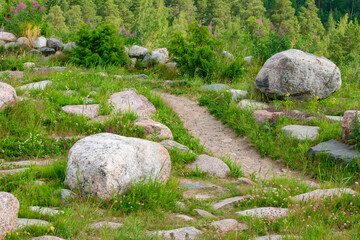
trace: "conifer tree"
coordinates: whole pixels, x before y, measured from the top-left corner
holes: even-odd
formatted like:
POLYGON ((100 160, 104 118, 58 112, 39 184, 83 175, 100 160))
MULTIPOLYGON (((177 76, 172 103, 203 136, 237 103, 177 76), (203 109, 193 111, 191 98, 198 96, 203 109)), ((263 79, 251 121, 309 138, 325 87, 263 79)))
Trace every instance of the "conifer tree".
POLYGON ((122 23, 126 29, 130 29, 134 21, 134 13, 130 10, 132 3, 132 1, 130 0, 115 0, 115 4, 118 6, 119 14, 120 18, 122 19, 122 23))
POLYGON ((65 15, 66 19, 67 26, 71 28, 75 28, 80 26, 83 21, 81 15, 82 17, 81 7, 78 5, 73 5, 66 13, 65 15))
POLYGON ((283 28, 281 29, 287 28, 291 36, 294 38, 296 37, 299 28, 297 19, 295 15, 295 10, 292 6, 292 4, 290 0, 275 0, 275 4, 271 15, 271 20, 275 26, 279 27, 283 28))
POLYGON ((326 22, 326 27, 328 34, 330 34, 334 32, 336 28, 336 23, 334 19, 332 11, 330 11, 329 17, 327 23, 326 22))
POLYGON ((94 27, 98 25, 101 21, 101 17, 97 15, 97 7, 93 0, 88 0, 81 2, 81 9, 83 16, 83 18, 84 22, 89 24, 94 27))
POLYGON ((49 13, 46 18, 48 23, 51 28, 57 31, 66 31, 68 30, 66 25, 65 22, 65 18, 63 12, 59 6, 52 6, 49 11, 49 13))
POLYGON ((256 32, 260 22, 262 23, 265 19, 265 13, 266 9, 264 8, 263 3, 261 0, 244 0, 240 2, 239 18, 240 17, 242 23, 246 28, 250 34, 252 34, 256 32))
POLYGON ((309 37, 322 36, 324 33, 324 28, 322 23, 318 15, 318 9, 315 4, 315 0, 306 0, 305 4, 307 7, 302 6, 300 9, 299 14, 299 20, 301 33, 304 35, 311 36, 309 37))
POLYGON ((120 17, 120 13, 117 5, 115 5, 114 0, 107 0, 104 5, 104 20, 105 22, 113 25, 118 29, 120 29, 120 27, 122 24, 122 20, 120 17))
POLYGON ((189 25, 193 23, 195 20, 195 16, 196 8, 194 5, 193 0, 181 0, 180 4, 179 13, 175 18, 173 22, 172 29, 173 32, 186 31, 187 31, 189 25))
POLYGON ((211 24, 219 29, 224 29, 230 21, 231 20, 230 15, 230 10, 228 4, 221 0, 208 0, 207 3, 207 11, 205 24, 207 25, 211 24))

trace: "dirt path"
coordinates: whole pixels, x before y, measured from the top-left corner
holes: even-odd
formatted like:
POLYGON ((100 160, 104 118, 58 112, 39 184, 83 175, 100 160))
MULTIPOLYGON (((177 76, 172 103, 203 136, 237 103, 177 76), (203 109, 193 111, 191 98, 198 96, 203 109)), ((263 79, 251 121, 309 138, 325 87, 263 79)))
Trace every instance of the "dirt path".
MULTIPOLYGON (((269 179, 274 176, 284 176, 295 177, 302 180, 303 178, 301 173, 289 170, 283 165, 269 158, 261 158, 258 152, 252 148, 245 138, 241 137, 236 137, 234 131, 223 124, 208 113, 206 108, 198 105, 197 102, 192 101, 182 96, 176 96, 165 93, 161 93, 160 95, 163 100, 179 115, 185 126, 191 133, 194 137, 198 138, 207 151, 218 157, 230 157, 232 161, 241 164, 242 170, 247 177, 253 173, 260 178, 269 179)), ((310 184, 317 184, 309 178, 305 178, 304 180, 310 184)))

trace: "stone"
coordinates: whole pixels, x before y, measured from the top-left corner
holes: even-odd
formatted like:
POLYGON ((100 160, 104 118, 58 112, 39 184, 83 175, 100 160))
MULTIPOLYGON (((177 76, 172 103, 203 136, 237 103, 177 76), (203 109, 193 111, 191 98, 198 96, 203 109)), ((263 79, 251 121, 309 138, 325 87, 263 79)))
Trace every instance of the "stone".
POLYGON ((48 236, 34 237, 27 240, 66 240, 55 236, 50 236, 50 235, 48 236))
POLYGON ((185 228, 181 228, 172 230, 167 230, 151 232, 152 234, 156 234, 157 235, 162 236, 167 239, 178 240, 184 240, 195 239, 202 234, 202 231, 199 230, 193 227, 183 227, 185 228))
POLYGON ((33 183, 36 185, 40 186, 45 184, 45 182, 43 181, 37 180, 33 183))
POLYGON ((254 61, 254 57, 252 56, 246 56, 246 58, 245 56, 243 60, 248 63, 247 64, 247 65, 251 65, 254 61))
POLYGON ((264 103, 249 99, 244 99, 239 102, 238 107, 242 109, 257 110, 262 110, 268 108, 268 105, 264 103))
POLYGON ((6 236, 6 232, 14 230, 17 221, 19 209, 19 202, 15 196, 10 193, 4 192, 0 192, 0 239, 4 238, 6 236))
POLYGON ((147 53, 149 54, 146 54, 144 58, 143 58, 141 62, 143 66, 144 67, 146 68, 150 66, 151 64, 151 54, 147 53))
POLYGON ((131 47, 129 53, 129 57, 143 58, 149 53, 147 49, 143 47, 137 46, 139 45, 135 45, 131 47))
POLYGON ((235 202, 242 201, 250 197, 248 196, 236 196, 238 197, 233 197, 225 199, 217 203, 213 204, 213 209, 217 210, 227 205, 231 204, 235 202))
POLYGON ((206 200, 214 198, 215 197, 205 194, 196 194, 194 197, 195 199, 200 200, 206 200))
POLYGON ((99 104, 94 104, 92 105, 71 105, 65 106, 61 108, 61 111, 63 111, 70 115, 83 116, 87 117, 91 119, 97 117, 99 113, 99 104))
POLYGON ((289 125, 282 128, 284 134, 290 136, 291 138, 295 138, 301 140, 314 140, 318 138, 319 134, 318 132, 320 128, 318 127, 309 126, 295 125, 289 125))
POLYGON ((4 46, 5 49, 13 49, 17 47, 18 47, 18 46, 17 42, 8 42, 10 43, 6 43, 4 46))
POLYGON ((177 63, 175 62, 168 62, 170 63, 166 63, 167 70, 168 69, 174 71, 177 69, 177 63))
POLYGON ((51 71, 58 72, 64 72, 66 69, 66 67, 46 67, 42 68, 34 68, 33 70, 36 72, 53 72, 51 71))
POLYGON ((44 207, 34 206, 29 207, 29 209, 34 212, 37 212, 43 215, 56 216, 54 215, 62 214, 65 212, 61 210, 55 210, 50 208, 44 207))
POLYGON ((259 208, 251 209, 243 211, 236 212, 236 214, 242 215, 244 216, 248 216, 262 218, 270 218, 268 219, 282 218, 288 216, 289 212, 290 211, 286 208, 266 207, 262 207, 264 208, 259 208))
POLYGON ((102 72, 98 72, 95 74, 101 76, 106 77, 107 75, 107 74, 102 72))
POLYGON ((43 220, 35 219, 30 219, 18 218, 17 221, 16 225, 16 229, 19 229, 24 228, 30 226, 48 226, 51 224, 48 222, 43 220))
POLYGON ((335 196, 340 197, 344 194, 358 195, 356 194, 358 193, 353 190, 348 188, 341 189, 343 188, 335 188, 333 189, 318 189, 311 192, 306 193, 295 196, 291 198, 294 201, 304 201, 313 200, 317 201, 328 197, 333 197, 335 196))
POLYGON ((114 75, 114 77, 121 78, 131 79, 135 78, 142 79, 148 78, 148 76, 144 74, 140 74, 138 75, 130 75, 124 76, 118 75, 114 75))
POLYGON ((184 184, 180 184, 180 187, 184 188, 193 189, 210 188, 214 186, 215 185, 207 185, 192 183, 182 183, 184 184))
POLYGON ((102 221, 104 222, 100 222, 92 224, 90 226, 91 229, 98 229, 105 228, 116 229, 120 229, 123 225, 124 224, 114 222, 102 221))
POLYGON ((47 40, 46 46, 49 48, 55 49, 55 51, 61 50, 63 48, 64 44, 60 41, 56 39, 52 38, 51 38, 47 40))
POLYGON ((131 60, 133 66, 135 66, 137 62, 137 58, 133 58, 129 59, 131 60))
POLYGON ((172 140, 163 140, 163 141, 159 143, 164 146, 167 150, 173 149, 177 149, 178 151, 182 153, 189 152, 193 153, 188 147, 172 140))
POLYGON ((354 149, 348 146, 347 145, 335 140, 331 140, 324 142, 320 143, 313 147, 309 148, 308 153, 308 158, 315 156, 319 154, 328 154, 329 158, 336 161, 340 163, 343 162, 349 163, 353 161, 357 161, 355 160, 360 157, 360 153, 354 149))
POLYGON ((6 42, 2 40, 0 40, 0 47, 4 47, 5 46, 6 42))
POLYGON ((149 138, 156 137, 160 138, 161 139, 173 139, 173 135, 170 129, 166 126, 158 122, 152 120, 148 118, 138 118, 134 123, 135 126, 139 126, 144 128, 145 133, 149 138))
POLYGON ((176 217, 182 219, 186 221, 191 221, 195 220, 195 219, 186 215, 179 214, 177 215, 176 216, 176 217))
POLYGON ((27 62, 23 64, 24 68, 34 68, 35 67, 35 63, 29 62, 27 62))
POLYGON ((217 92, 226 90, 230 88, 228 85, 224 84, 212 84, 210 85, 206 85, 201 87, 202 90, 207 91, 215 91, 217 92))
POLYGON ((41 36, 42 37, 38 37, 33 43, 33 47, 38 49, 46 47, 47 41, 47 39, 45 37, 41 36))
POLYGON ((16 90, 11 86, 5 83, 1 82, 0 83, 0 111, 9 106, 11 106, 15 105, 18 100, 17 93, 16 95, 16 90))
POLYGON ((15 42, 17 40, 15 35, 11 33, 7 32, 0 31, 0 40, 7 42, 15 42))
POLYGON ((208 156, 209 155, 202 154, 191 164, 188 166, 192 169, 196 169, 197 168, 200 170, 208 172, 208 174, 223 178, 227 176, 230 172, 230 169, 226 163, 225 163, 221 160, 217 158, 208 156))
POLYGON ((52 81, 48 80, 46 80, 44 81, 31 83, 24 85, 19 88, 21 90, 34 90, 41 89, 41 90, 45 89, 48 85, 52 84, 52 81))
POLYGON ((135 91, 129 90, 124 90, 126 91, 118 92, 113 94, 108 101, 108 103, 114 106, 114 111, 118 111, 125 112, 129 111, 134 113, 139 116, 145 117, 149 115, 155 114, 156 110, 155 106, 145 97, 142 95, 137 94, 135 91))
POLYGON ((76 194, 70 190, 66 189, 63 189, 59 190, 55 190, 53 194, 60 197, 62 203, 70 202, 71 201, 75 200, 76 196, 76 194))
POLYGON ((339 116, 333 116, 325 115, 326 118, 332 120, 333 121, 342 122, 343 121, 343 117, 339 116))
POLYGON ((128 47, 124 47, 124 49, 125 53, 129 54, 130 49, 128 47))
POLYGON ((5 75, 9 76, 10 77, 16 78, 20 78, 24 77, 24 72, 20 71, 2 71, 1 73, 0 71, 0 76, 5 75))
POLYGON ((171 86, 176 85, 183 86, 187 85, 187 81, 185 80, 165 80, 163 83, 166 85, 171 86))
POLYGON ((45 166, 52 164, 54 162, 51 160, 25 160, 23 161, 19 161, 3 162, 3 164, 13 166, 45 166))
POLYGON ((239 178, 235 181, 237 182, 248 185, 256 185, 256 183, 255 183, 249 179, 244 177, 240 177, 242 178, 239 178))
POLYGON ((72 51, 72 50, 77 48, 77 46, 75 42, 73 42, 65 44, 63 50, 66 51, 72 51))
POLYGON ((224 50, 223 52, 222 52, 225 57, 226 58, 230 60, 234 60, 235 59, 233 54, 232 54, 229 52, 224 50))
POLYGON ((279 235, 269 235, 267 236, 263 236, 255 238, 255 240, 281 240, 287 236, 279 235))
POLYGON ((68 164, 65 183, 72 189, 80 190, 83 195, 87 195, 96 196, 102 199, 108 199, 114 194, 122 194, 132 186, 141 180, 147 181, 150 179, 154 180, 156 179, 166 183, 170 175, 171 165, 170 156, 166 149, 158 143, 146 140, 121 136, 109 133, 102 133, 90 136, 82 139, 75 143, 69 151, 68 158, 68 164))
POLYGON ((351 131, 353 127, 353 123, 354 123, 356 116, 358 120, 360 123, 360 111, 354 110, 349 110, 345 112, 343 118, 342 123, 343 139, 347 141, 349 139, 351 131))
POLYGON ((168 61, 169 57, 168 51, 167 48, 159 48, 161 49, 156 49, 151 52, 151 62, 154 64, 164 64, 168 61))
POLYGON ((17 169, 5 170, 0 170, 0 176, 11 175, 17 174, 21 172, 23 172, 29 169, 30 168, 15 168, 17 169))
POLYGON ((215 218, 217 217, 212 214, 204 210, 198 209, 194 209, 194 211, 196 211, 200 216, 205 217, 215 218))
POLYGON ((265 124, 267 120, 272 120, 270 119, 276 118, 282 115, 284 113, 282 112, 270 112, 266 110, 255 110, 253 114, 254 118, 256 121, 258 125, 263 125, 265 124))
POLYGON ((289 93, 291 98, 292 97, 298 100, 305 100, 318 98, 323 99, 329 96, 341 87, 341 74, 339 68, 332 62, 324 57, 320 57, 295 49, 291 49, 276 54, 266 61, 264 65, 258 74, 255 81, 255 86, 263 93, 271 98, 284 99, 289 93))
POLYGON ((29 49, 31 48, 31 44, 28 38, 24 37, 21 37, 17 39, 17 44, 20 48, 24 48, 29 49))
POLYGON ((240 223, 234 219, 222 219, 224 220, 214 221, 209 225, 215 228, 221 232, 226 233, 236 231, 242 231, 248 229, 248 226, 245 224, 240 223))
POLYGON ((230 92, 232 96, 232 101, 237 101, 239 99, 246 97, 248 94, 248 92, 246 91, 234 89, 231 89, 226 92, 230 92))
POLYGON ((41 48, 40 47, 40 51, 42 55, 47 56, 55 54, 56 51, 54 50, 56 49, 45 47, 41 48))
POLYGON ((41 52, 40 51, 36 49, 34 49, 30 50, 28 53, 27 51, 27 55, 35 55, 40 56, 41 54, 41 52))
POLYGON ((59 58, 64 58, 66 56, 65 53, 59 50, 57 51, 55 51, 57 52, 53 55, 59 58))

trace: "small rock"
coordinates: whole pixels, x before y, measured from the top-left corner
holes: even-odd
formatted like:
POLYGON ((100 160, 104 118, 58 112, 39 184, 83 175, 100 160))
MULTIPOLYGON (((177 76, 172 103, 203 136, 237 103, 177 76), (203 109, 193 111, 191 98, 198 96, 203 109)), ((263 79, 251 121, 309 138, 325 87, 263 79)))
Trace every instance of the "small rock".
POLYGON ((6 170, 0 170, 0 176, 11 175, 17 174, 24 171, 28 170, 30 168, 16 168, 18 169, 6 170))
POLYGON ((5 49, 13 49, 17 47, 18 47, 18 46, 17 42, 8 42, 10 43, 6 43, 4 46, 5 49))
POLYGON ((188 147, 172 140, 163 140, 163 141, 159 143, 164 146, 167 150, 174 149, 180 150, 178 151, 182 153, 188 152, 193 153, 188 147))
POLYGON ((103 221, 104 222, 100 222, 92 224, 90 226, 91 229, 97 229, 106 228, 115 229, 119 229, 124 225, 120 223, 119 223, 103 221))
POLYGON ((248 63, 247 64, 247 65, 251 65, 253 63, 254 59, 254 57, 252 56, 246 56, 246 58, 245 56, 243 60, 248 63))
POLYGON ((242 178, 238 178, 236 181, 240 183, 243 183, 249 185, 256 185, 256 183, 255 183, 249 179, 248 178, 240 177, 242 178))
POLYGON ((234 60, 235 59, 233 55, 234 54, 229 53, 229 52, 224 50, 223 53, 223 54, 227 59, 234 60))
POLYGON ((107 76, 107 74, 102 72, 99 72, 95 74, 98 75, 105 77, 107 76))
POLYGON ((137 62, 137 58, 131 58, 132 65, 135 66, 137 62))
POLYGON ((210 217, 215 218, 217 217, 212 214, 204 210, 198 209, 194 209, 194 211, 196 211, 200 216, 205 217, 210 217))
POLYGON ((42 236, 40 237, 34 237, 27 240, 66 240, 55 236, 42 236))
POLYGON ((6 42, 2 40, 0 40, 0 47, 4 47, 5 46, 6 42))
POLYGON ((77 46, 75 42, 73 42, 65 44, 63 49, 65 50, 63 51, 72 51, 72 50, 77 48, 77 46))
POLYGON ((79 116, 83 116, 87 117, 91 119, 97 117, 99 113, 99 104, 95 104, 91 105, 70 105, 62 107, 61 110, 62 111, 66 112, 67 114, 79 116))
POLYGON ((47 56, 55 54, 56 51, 54 50, 56 49, 45 47, 41 48, 40 47, 40 52, 45 56, 47 56))
POLYGON ((16 90, 11 86, 5 83, 1 82, 0 83, 0 111, 9 106, 15 105, 18 100, 17 93, 16 95, 16 90))
POLYGON ((35 67, 35 63, 29 62, 27 62, 23 64, 24 68, 34 68, 35 67))
POLYGON ((238 107, 242 109, 259 110, 265 109, 268 108, 268 105, 264 103, 253 100, 248 99, 244 99, 239 102, 238 107))
POLYGON ((165 80, 163 83, 166 85, 171 86, 176 85, 183 86, 187 85, 187 81, 185 80, 165 80))
POLYGON ((266 121, 280 116, 283 115, 283 112, 270 112, 266 110, 255 110, 253 114, 254 118, 256 121, 258 125, 263 125, 267 122, 266 121))
POLYGON ((27 51, 27 55, 35 55, 40 56, 41 54, 41 52, 40 51, 36 49, 34 49, 30 50, 28 53, 27 51))
POLYGON ((33 47, 38 49, 46 47, 47 41, 47 39, 46 38, 41 36, 42 37, 37 38, 33 43, 33 47))
POLYGON ((246 97, 246 95, 249 93, 246 91, 234 89, 231 89, 227 91, 230 92, 232 96, 232 101, 237 101, 239 99, 246 97))
POLYGON ((60 214, 62 214, 65 212, 61 210, 55 210, 50 208, 44 207, 34 206, 30 206, 32 207, 29 207, 31 211, 41 213, 39 214, 53 216, 60 214))
POLYGON ((164 64, 168 61, 169 57, 169 56, 168 52, 166 48, 159 48, 161 49, 156 49, 151 52, 151 62, 154 64, 164 64))
POLYGON ((152 233, 157 235, 162 236, 167 239, 177 240, 181 240, 196 239, 199 235, 203 234, 201 233, 203 232, 193 227, 183 227, 185 228, 181 228, 172 230, 168 230, 152 232, 152 233))
POLYGON ((46 221, 37 219, 30 219, 18 218, 17 221, 16 225, 16 229, 19 229, 24 228, 30 226, 46 226, 50 225, 50 223, 46 221))
POLYGON ((148 118, 138 118, 134 123, 134 125, 143 127, 145 131, 145 134, 147 134, 147 137, 151 138, 154 136, 155 136, 161 139, 167 138, 169 139, 173 139, 173 135, 170 129, 166 126, 158 122, 152 120, 148 118))
POLYGON ((336 188, 332 189, 326 189, 324 190, 320 189, 314 190, 314 191, 298 195, 291 198, 294 201, 302 201, 315 200, 315 201, 323 199, 327 197, 331 197, 335 196, 340 197, 344 194, 358 195, 357 194, 357 192, 356 192, 351 189, 347 188, 343 189, 339 188, 336 188))
POLYGON ((230 88, 228 85, 224 84, 213 84, 211 85, 206 85, 201 87, 202 90, 207 91, 215 91, 217 92, 227 90, 230 88))
POLYGON ((354 110, 349 110, 345 112, 344 115, 342 122, 343 138, 344 140, 348 140, 350 135, 353 123, 356 117, 356 115, 359 122, 360 120, 360 111, 354 110))
POLYGON ((334 121, 341 122, 343 121, 343 117, 339 116, 330 116, 326 115, 325 117, 329 119, 334 121))
POLYGON ((191 189, 195 189, 208 188, 213 187, 213 185, 206 185, 198 184, 188 183, 184 183, 179 185, 181 186, 179 187, 191 189))
POLYGON ((150 54, 146 54, 142 61, 141 62, 145 68, 150 66, 151 62, 151 55, 150 54))
POLYGON ((130 75, 124 76, 118 75, 114 75, 114 77, 118 78, 122 78, 131 79, 136 78, 141 79, 148 78, 148 76, 144 74, 141 74, 137 75, 130 75))
POLYGON ((146 48, 138 46, 139 45, 135 45, 131 47, 129 52, 129 56, 132 57, 141 58, 145 57, 146 54, 148 54, 148 50, 146 48))
POLYGON ((20 78, 24 77, 24 72, 20 71, 2 71, 1 73, 0 71, 0 76, 4 75, 8 75, 9 77, 20 78))
POLYGON ((66 67, 50 67, 46 68, 47 67, 43 68, 34 68, 33 70, 36 72, 52 72, 50 71, 59 72, 64 72, 66 69, 66 67))
POLYGON ((7 42, 15 42, 17 40, 15 35, 11 33, 7 32, 0 31, 0 40, 7 42))
POLYGON ((45 182, 43 181, 37 180, 33 183, 36 185, 40 186, 45 184, 45 182))
POLYGON ((41 89, 41 90, 45 89, 48 85, 52 84, 52 81, 48 80, 46 80, 44 81, 32 83, 27 84, 20 87, 19 89, 22 90, 32 90, 41 89))
POLYGON ((186 215, 183 215, 179 214, 175 216, 186 221, 191 221, 195 219, 186 215))
POLYGON ((232 203, 244 200, 250 197, 248 196, 238 196, 236 197, 228 198, 221 201, 215 204, 213 204, 213 209, 215 209, 216 210, 221 208, 232 203))
POLYGON ((236 212, 236 214, 242 215, 244 216, 248 216, 262 218, 268 218, 272 219, 277 218, 282 218, 288 216, 289 210, 286 208, 266 207, 262 207, 264 208, 259 208, 251 209, 243 211, 236 212))
POLYGON ((17 39, 17 45, 22 48, 30 49, 31 47, 30 40, 29 42, 28 38, 24 37, 21 37, 17 39))
POLYGON ((76 194, 70 190, 66 189, 62 189, 60 190, 55 190, 53 194, 57 196, 60 196, 61 202, 64 203, 69 202, 75 200, 76 196, 76 194))
POLYGON ((2 239, 6 236, 6 232, 10 230, 11 231, 15 228, 17 220, 19 209, 19 202, 15 196, 10 193, 4 192, 0 192, 0 239, 2 239))
POLYGON ((318 127, 309 126, 293 125, 289 125, 282 128, 282 129, 285 134, 285 135, 289 135, 290 137, 295 138, 301 140, 316 140, 314 139, 318 138, 319 134, 318 132, 320 128, 318 127))
POLYGON ((196 194, 195 197, 195 199, 200 200, 207 200, 212 198, 214 197, 209 195, 203 194, 196 194))
POLYGON ((55 50, 56 51, 61 50, 63 48, 64 44, 60 41, 56 39, 52 38, 51 38, 47 40, 46 46, 49 48, 51 48, 55 50))
POLYGON ((280 235, 269 235, 267 236, 263 236, 255 238, 255 240, 281 240, 286 236, 280 235))
POLYGON ((188 166, 192 169, 196 169, 197 168, 200 170, 205 171, 212 175, 219 177, 225 177, 230 173, 230 169, 226 163, 225 163, 221 160, 220 159, 208 156, 209 155, 202 154, 191 164, 188 166))
POLYGON ((168 62, 170 63, 166 63, 167 70, 168 69, 174 71, 175 71, 177 67, 176 68, 177 64, 176 62, 168 62))
POLYGON ((177 207, 181 209, 186 207, 186 205, 182 202, 178 201, 175 203, 177 207))
POLYGON ((236 231, 242 231, 248 229, 248 226, 245 224, 240 223, 234 219, 223 219, 225 220, 215 221, 213 222, 209 225, 215 228, 224 233, 226 233, 236 231))

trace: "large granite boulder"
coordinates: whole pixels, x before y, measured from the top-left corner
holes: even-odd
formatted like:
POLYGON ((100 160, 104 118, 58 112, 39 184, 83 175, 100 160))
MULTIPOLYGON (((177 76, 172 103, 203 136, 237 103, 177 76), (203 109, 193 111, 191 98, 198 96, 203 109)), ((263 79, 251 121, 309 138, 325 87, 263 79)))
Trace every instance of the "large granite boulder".
POLYGON ((0 192, 0 239, 3 239, 5 236, 7 231, 11 231, 15 229, 16 226, 19 209, 19 202, 15 196, 9 193, 5 192, 0 192))
POLYGON ((290 49, 276 54, 266 61, 256 78, 255 85, 259 90, 271 98, 276 98, 281 99, 290 94, 290 96, 298 100, 315 99, 317 95, 320 100, 327 97, 336 91, 341 88, 341 74, 339 69, 333 62, 323 57, 319 57, 296 49, 290 49))
POLYGON ((4 109, 5 107, 13 105, 18 101, 18 96, 17 98, 16 90, 11 86, 5 83, 1 82, 0 83, 0 111, 4 109))
POLYGON ((158 179, 165 182, 169 179, 171 165, 170 156, 167 150, 160 144, 142 139, 130 138, 108 133, 102 133, 83 138, 79 141, 70 149, 68 157, 68 165, 66 173, 66 183, 70 189, 79 189, 83 195, 89 195, 96 196, 102 199, 107 199, 116 194, 122 194, 134 184, 141 180, 158 179))
POLYGON ((1 32, 0 30, 0 40, 7 42, 15 42, 17 40, 15 35, 11 33, 7 32, 1 32))
POLYGON ((139 45, 135 45, 131 47, 129 53, 129 57, 142 58, 143 58, 149 53, 147 49, 143 47, 137 46, 139 45))
POLYGON ((135 91, 131 90, 124 90, 126 91, 118 92, 113 94, 108 101, 109 104, 113 105, 114 109, 114 111, 122 111, 124 112, 129 111, 144 117, 155 113, 156 112, 156 108, 155 107, 147 98, 142 95, 137 94, 135 91))
POLYGON ((47 39, 45 37, 41 36, 42 37, 38 37, 33 43, 33 47, 38 49, 46 47, 47 41, 47 39))

